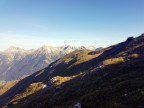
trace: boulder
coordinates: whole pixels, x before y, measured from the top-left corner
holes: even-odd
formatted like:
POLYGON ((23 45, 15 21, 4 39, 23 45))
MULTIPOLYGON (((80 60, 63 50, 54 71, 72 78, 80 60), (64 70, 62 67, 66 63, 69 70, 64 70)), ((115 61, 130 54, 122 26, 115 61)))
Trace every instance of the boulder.
POLYGON ((77 103, 72 107, 75 108, 81 108, 81 103, 77 103))

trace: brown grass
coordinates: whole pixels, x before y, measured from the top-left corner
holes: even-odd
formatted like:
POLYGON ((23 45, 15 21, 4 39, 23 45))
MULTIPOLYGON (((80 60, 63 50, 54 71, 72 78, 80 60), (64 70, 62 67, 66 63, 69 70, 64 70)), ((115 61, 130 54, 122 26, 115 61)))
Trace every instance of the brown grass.
POLYGON ((124 59, 123 57, 118 57, 120 58, 114 58, 108 59, 103 61, 103 64, 106 65, 118 64, 126 61, 124 59))

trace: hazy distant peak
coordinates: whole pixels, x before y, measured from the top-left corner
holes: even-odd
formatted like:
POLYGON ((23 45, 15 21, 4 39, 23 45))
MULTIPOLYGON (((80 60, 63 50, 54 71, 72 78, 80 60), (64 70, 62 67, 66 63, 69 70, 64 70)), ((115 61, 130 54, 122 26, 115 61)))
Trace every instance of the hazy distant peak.
POLYGON ((40 48, 53 48, 53 46, 44 45, 40 48))
POLYGON ((37 49, 44 50, 50 49, 55 47, 45 45, 39 48, 37 49))
POLYGON ((95 50, 97 49, 93 46, 89 46, 85 47, 86 46, 82 46, 78 48, 82 49, 86 49, 91 50, 95 50))
POLYGON ((8 52, 12 53, 21 52, 21 53, 25 52, 30 53, 34 51, 46 52, 57 51, 66 51, 70 52, 75 50, 86 49, 93 50, 97 49, 93 46, 87 46, 89 47, 81 46, 77 47, 75 46, 65 45, 57 47, 50 46, 44 45, 41 47, 36 49, 32 49, 28 50, 22 49, 18 47, 12 46, 5 50, 4 52, 8 52))
POLYGON ((7 49, 20 49, 20 48, 13 46, 11 46, 7 49))
POLYGON ((21 50, 23 50, 17 47, 12 46, 10 47, 7 49, 6 48, 6 52, 16 52, 21 50))
POLYGON ((86 47, 86 49, 94 50, 97 49, 93 46, 90 46, 86 47))
POLYGON ((0 65, 0 80, 7 80, 7 81, 20 78, 24 75, 26 74, 28 75, 38 71, 46 67, 52 62, 53 62, 58 59, 75 50, 69 46, 68 49, 64 50, 63 48, 57 47, 47 46, 45 45, 37 49, 28 50, 24 50, 13 46, 9 48, 1 54, 0 55, 1 64, 0 65))
POLYGON ((86 49, 86 47, 85 46, 81 46, 78 48, 82 49, 86 49))
POLYGON ((77 48, 73 46, 67 45, 69 46, 66 46, 62 49, 67 50, 76 50, 77 48))
POLYGON ((76 48, 74 46, 66 45, 62 45, 64 46, 62 46, 58 47, 63 49, 66 48, 76 48))

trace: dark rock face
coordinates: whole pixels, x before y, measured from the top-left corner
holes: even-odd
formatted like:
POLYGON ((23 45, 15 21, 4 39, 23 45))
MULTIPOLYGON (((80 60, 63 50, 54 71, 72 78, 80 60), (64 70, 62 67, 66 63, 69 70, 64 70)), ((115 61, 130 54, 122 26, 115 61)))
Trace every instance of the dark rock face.
POLYGON ((135 38, 132 36, 130 37, 128 37, 126 41, 129 42, 133 40, 135 38))

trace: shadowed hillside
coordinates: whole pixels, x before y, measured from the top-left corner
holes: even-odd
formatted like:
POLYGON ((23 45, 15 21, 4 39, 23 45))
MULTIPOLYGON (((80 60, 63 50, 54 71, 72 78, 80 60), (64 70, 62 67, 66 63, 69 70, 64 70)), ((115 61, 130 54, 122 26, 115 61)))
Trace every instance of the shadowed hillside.
POLYGON ((52 63, 46 68, 27 77, 21 80, 11 88, 3 94, 0 98, 0 105, 10 108, 68 108, 72 108, 78 102, 82 104, 82 108, 143 108, 144 106, 144 85, 143 87, 144 81, 144 63, 143 65, 144 59, 144 36, 142 35, 136 38, 130 37, 125 41, 116 45, 97 51, 85 50, 77 50, 71 53, 52 63))

